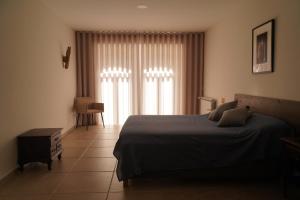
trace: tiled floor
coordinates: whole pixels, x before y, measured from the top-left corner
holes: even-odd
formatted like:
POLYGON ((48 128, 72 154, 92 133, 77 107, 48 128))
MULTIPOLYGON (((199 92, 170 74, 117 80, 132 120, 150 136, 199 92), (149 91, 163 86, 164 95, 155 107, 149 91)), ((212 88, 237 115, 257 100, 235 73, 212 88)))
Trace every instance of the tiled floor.
POLYGON ((138 179, 130 182, 130 186, 124 189, 121 183, 118 182, 115 171, 116 161, 112 153, 114 145, 118 137, 120 127, 109 127, 104 129, 99 126, 93 126, 87 131, 83 128, 79 128, 75 130, 70 134, 63 138, 63 156, 61 161, 54 161, 52 171, 48 171, 46 165, 38 164, 33 164, 26 167, 24 173, 16 172, 1 182, 0 189, 0 200, 88 200, 152 200, 172 199, 185 200, 183 199, 196 200, 200 199, 207 200, 212 200, 223 199, 227 200, 262 199, 283 199, 279 181, 222 181, 170 178, 171 177, 156 178, 148 178, 138 179))

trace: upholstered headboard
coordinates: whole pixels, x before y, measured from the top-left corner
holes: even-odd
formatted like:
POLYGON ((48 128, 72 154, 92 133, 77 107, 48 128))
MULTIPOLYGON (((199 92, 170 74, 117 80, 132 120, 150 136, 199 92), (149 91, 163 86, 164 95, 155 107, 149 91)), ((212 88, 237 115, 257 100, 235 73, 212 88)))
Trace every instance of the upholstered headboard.
POLYGON ((240 106, 250 106, 250 107, 252 111, 272 116, 280 119, 286 122, 291 126, 295 128, 296 134, 298 136, 300 136, 300 102, 296 101, 280 99, 265 97, 255 96, 243 94, 237 94, 236 93, 235 98, 238 102, 239 107, 240 106))

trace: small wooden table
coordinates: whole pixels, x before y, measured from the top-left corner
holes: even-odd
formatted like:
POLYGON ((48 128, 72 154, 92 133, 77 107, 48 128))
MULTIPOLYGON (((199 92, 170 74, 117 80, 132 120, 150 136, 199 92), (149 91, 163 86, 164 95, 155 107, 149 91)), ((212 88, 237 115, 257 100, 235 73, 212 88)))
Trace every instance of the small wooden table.
POLYGON ((286 138, 281 138, 281 141, 284 146, 284 160, 285 158, 284 164, 283 183, 284 184, 283 187, 284 196, 287 197, 287 187, 290 179, 295 169, 295 165, 298 160, 299 163, 300 159, 300 138, 298 137, 284 137, 286 138))
POLYGON ((22 172, 24 168, 24 164, 31 162, 42 162, 48 164, 48 170, 52 170, 51 169, 52 160, 56 158, 61 159, 62 152, 61 137, 61 132, 62 128, 42 128, 38 129, 32 129, 18 136, 18 163, 22 172))

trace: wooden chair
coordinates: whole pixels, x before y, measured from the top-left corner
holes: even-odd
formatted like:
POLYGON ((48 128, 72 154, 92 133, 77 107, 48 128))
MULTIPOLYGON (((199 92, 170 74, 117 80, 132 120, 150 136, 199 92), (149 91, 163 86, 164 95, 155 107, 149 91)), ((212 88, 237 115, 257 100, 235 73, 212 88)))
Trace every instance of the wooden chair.
POLYGON ((103 117, 104 107, 104 103, 98 103, 94 102, 93 98, 89 97, 77 97, 75 100, 75 105, 74 105, 76 113, 76 129, 78 126, 78 124, 80 116, 85 116, 87 117, 86 128, 88 131, 89 121, 90 123, 90 118, 91 116, 93 121, 94 115, 95 115, 100 112, 101 116, 102 122, 104 129, 105 127, 103 117))

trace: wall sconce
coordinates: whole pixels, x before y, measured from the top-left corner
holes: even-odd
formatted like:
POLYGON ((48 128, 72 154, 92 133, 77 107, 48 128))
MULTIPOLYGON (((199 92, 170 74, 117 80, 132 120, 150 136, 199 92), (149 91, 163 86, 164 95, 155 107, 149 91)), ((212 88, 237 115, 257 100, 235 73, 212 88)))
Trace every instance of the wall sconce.
POLYGON ((62 60, 63 58, 63 67, 66 69, 68 69, 69 65, 70 56, 71 52, 71 48, 72 47, 68 46, 65 56, 63 56, 62 60))

